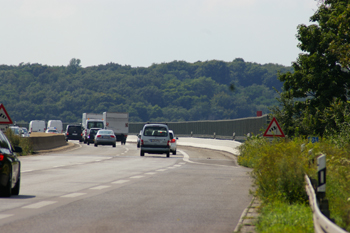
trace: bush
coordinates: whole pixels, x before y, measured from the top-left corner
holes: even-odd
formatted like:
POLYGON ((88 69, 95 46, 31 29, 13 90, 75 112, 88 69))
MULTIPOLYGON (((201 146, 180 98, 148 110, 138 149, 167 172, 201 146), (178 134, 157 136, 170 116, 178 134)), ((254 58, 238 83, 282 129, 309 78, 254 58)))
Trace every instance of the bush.
POLYGON ((18 135, 14 134, 12 130, 11 129, 7 129, 7 130, 5 133, 5 134, 13 146, 18 146, 22 148, 22 152, 21 155, 24 155, 33 154, 33 148, 29 138, 21 137, 18 135))

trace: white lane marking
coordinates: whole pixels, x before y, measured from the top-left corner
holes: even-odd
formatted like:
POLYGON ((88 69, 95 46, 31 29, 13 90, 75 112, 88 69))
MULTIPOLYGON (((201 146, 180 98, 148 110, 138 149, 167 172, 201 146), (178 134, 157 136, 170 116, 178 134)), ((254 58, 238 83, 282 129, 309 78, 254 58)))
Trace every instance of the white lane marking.
POLYGON ((181 167, 183 165, 174 165, 174 167, 181 167))
POLYGON ((194 162, 189 160, 189 155, 183 151, 181 150, 179 150, 180 153, 184 155, 183 161, 184 160, 186 162, 190 163, 203 165, 212 166, 227 167, 238 168, 238 166, 232 166, 222 165, 214 164, 204 163, 194 162))
POLYGON ((56 203, 58 201, 42 201, 37 203, 36 203, 22 207, 22 208, 35 209, 42 208, 42 207, 56 203))
POLYGON ((84 195, 87 193, 72 193, 70 194, 69 194, 61 196, 61 197, 66 198, 72 198, 84 195))
POLYGON ((112 182, 112 184, 120 184, 125 183, 130 181, 128 180, 120 180, 112 182))
POLYGON ((153 175, 157 173, 155 172, 150 172, 146 173, 143 174, 147 175, 153 175))
POLYGON ((161 172, 168 170, 166 169, 158 169, 160 170, 155 170, 161 172))
POLYGON ((132 177, 129 178, 136 179, 143 178, 145 176, 134 176, 132 177))
POLYGON ((34 170, 27 170, 25 171, 21 171, 21 173, 30 172, 34 170))
POLYGON ((187 164, 183 162, 181 162, 183 163, 178 163, 182 165, 187 164))
POLYGON ((56 165, 58 166, 53 166, 54 168, 63 167, 63 165, 56 165))
POLYGON ((89 189, 98 190, 99 190, 111 187, 112 186, 97 186, 89 189))
POLYGON ((174 169, 176 167, 168 167, 168 169, 174 169))
POLYGON ((2 219, 13 216, 15 214, 0 214, 0 219, 2 219))
POLYGON ((102 160, 95 160, 95 162, 100 162, 102 160))

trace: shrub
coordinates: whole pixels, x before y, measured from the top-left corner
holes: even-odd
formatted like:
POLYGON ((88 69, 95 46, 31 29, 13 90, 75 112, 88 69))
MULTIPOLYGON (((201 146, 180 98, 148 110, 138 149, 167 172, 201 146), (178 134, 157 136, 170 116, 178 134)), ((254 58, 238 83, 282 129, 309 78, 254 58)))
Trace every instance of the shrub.
POLYGON ((7 129, 7 130, 5 133, 5 134, 9 140, 11 142, 12 146, 18 146, 22 148, 22 152, 21 155, 24 155, 33 154, 33 148, 31 143, 29 139, 29 138, 20 137, 19 135, 14 134, 12 130, 11 129, 7 129))

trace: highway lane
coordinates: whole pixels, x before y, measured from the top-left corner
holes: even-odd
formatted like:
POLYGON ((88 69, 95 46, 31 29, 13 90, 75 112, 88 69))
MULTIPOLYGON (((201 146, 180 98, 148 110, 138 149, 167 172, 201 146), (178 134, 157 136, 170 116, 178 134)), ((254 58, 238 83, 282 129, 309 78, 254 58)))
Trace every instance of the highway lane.
POLYGON ((185 147, 179 147, 177 155, 167 158, 163 155, 151 155, 147 154, 143 157, 139 157, 139 151, 134 144, 128 143, 124 146, 119 145, 115 148, 105 146, 97 147, 84 145, 70 150, 28 157, 21 157, 22 165, 22 183, 19 197, 0 198, 0 230, 6 232, 165 232, 232 232, 237 224, 241 214, 250 202, 249 190, 251 186, 251 181, 247 173, 249 169, 239 167, 231 157, 223 152, 185 147), (187 161, 183 159, 189 157, 187 161))

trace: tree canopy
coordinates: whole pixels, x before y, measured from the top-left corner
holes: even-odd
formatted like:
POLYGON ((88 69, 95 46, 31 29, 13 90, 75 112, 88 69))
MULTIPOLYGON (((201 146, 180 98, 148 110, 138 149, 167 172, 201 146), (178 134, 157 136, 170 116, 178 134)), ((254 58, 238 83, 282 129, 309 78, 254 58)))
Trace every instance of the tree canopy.
POLYGON ((231 62, 226 62, 214 60, 210 61, 190 63, 183 61, 175 61, 168 63, 154 64, 149 67, 134 67, 112 63, 82 68, 80 59, 70 59, 68 66, 50 66, 38 64, 21 64, 17 66, 0 65, 1 101, 5 106, 13 121, 22 122, 28 122, 32 120, 46 120, 59 119, 66 123, 79 123, 83 112, 101 113, 105 111, 118 112, 129 112, 130 121, 135 122, 158 121, 183 121, 227 119, 255 116, 258 110, 268 113, 270 107, 276 104, 278 95, 273 88, 281 90, 282 84, 277 78, 277 71, 285 73, 292 68, 274 64, 260 64, 246 62, 242 59, 236 59, 231 62))
POLYGON ((347 113, 345 110, 349 100, 350 74, 349 58, 350 52, 349 36, 350 30, 350 5, 348 0, 326 0, 309 20, 316 23, 308 26, 299 24, 297 38, 300 42, 298 46, 303 52, 299 56, 296 62, 292 65, 294 72, 288 72, 279 76, 279 80, 283 81, 283 92, 281 92, 279 100, 282 106, 273 109, 274 114, 279 118, 282 123, 287 134, 291 134, 300 133, 304 135, 311 134, 317 134, 322 135, 328 131, 338 131, 340 126, 339 123, 344 122, 344 117, 347 113), (345 108, 340 108, 334 107, 340 104, 345 108), (334 119, 335 114, 342 119, 334 119))

